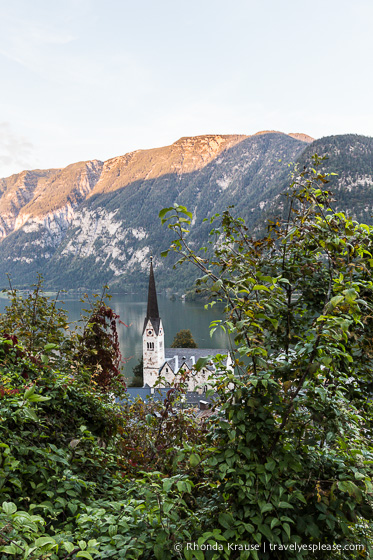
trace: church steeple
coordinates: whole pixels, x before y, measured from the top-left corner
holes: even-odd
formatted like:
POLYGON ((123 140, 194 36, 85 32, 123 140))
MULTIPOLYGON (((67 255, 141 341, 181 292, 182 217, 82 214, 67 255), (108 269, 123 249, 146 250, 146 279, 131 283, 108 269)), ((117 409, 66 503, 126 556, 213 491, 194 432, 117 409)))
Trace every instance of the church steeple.
POLYGON ((152 260, 151 256, 150 267, 148 295, 147 313, 144 321, 143 334, 143 364, 144 384, 153 387, 159 376, 159 371, 165 360, 164 335, 161 319, 159 315, 156 288, 152 260))
POLYGON ((149 319, 159 319, 159 314, 158 307, 156 290, 155 281, 152 262, 153 257, 150 257, 150 268, 149 283, 148 294, 147 317, 149 319))
POLYGON ((154 257, 150 257, 150 269, 149 280, 148 295, 147 312, 144 323, 143 332, 144 333, 148 321, 150 321, 155 331, 156 335, 158 335, 161 321, 159 315, 156 289, 155 280, 152 261, 154 257))

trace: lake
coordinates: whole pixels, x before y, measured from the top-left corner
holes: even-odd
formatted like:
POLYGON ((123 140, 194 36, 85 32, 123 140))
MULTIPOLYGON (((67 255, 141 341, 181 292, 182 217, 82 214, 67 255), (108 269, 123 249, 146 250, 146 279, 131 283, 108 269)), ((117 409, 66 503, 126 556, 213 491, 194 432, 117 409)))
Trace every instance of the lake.
MULTIPOLYGON (((217 329, 211 338, 209 332, 209 326, 212 321, 223 318, 223 306, 218 304, 206 310, 203 304, 195 302, 187 302, 179 300, 173 301, 162 295, 158 295, 159 312, 163 322, 165 337, 165 346, 169 347, 172 343, 175 335, 180 329, 190 329, 194 339, 200 348, 228 348, 228 337, 221 329, 217 329)), ((113 310, 120 315, 120 319, 129 327, 118 324, 118 331, 121 351, 124 358, 129 359, 123 366, 123 372, 127 381, 133 377, 132 370, 142 356, 142 332, 147 306, 147 293, 143 295, 126 294, 122 295, 114 295, 109 303, 113 310)), ((87 307, 79 299, 65 296, 63 299, 64 303, 63 307, 67 310, 70 321, 74 322, 79 320, 82 307, 87 307)), ((6 299, 0 299, 0 313, 4 311, 7 301, 6 299)))

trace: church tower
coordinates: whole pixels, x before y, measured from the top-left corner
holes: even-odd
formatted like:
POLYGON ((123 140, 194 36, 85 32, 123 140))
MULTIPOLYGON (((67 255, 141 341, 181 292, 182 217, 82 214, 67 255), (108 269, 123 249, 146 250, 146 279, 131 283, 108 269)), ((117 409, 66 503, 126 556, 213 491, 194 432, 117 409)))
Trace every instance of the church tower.
POLYGON ((158 378, 159 370, 165 360, 164 335, 163 327, 161 319, 159 315, 156 290, 152 261, 151 256, 148 294, 147 314, 144 322, 143 333, 143 371, 144 385, 154 386, 158 378))

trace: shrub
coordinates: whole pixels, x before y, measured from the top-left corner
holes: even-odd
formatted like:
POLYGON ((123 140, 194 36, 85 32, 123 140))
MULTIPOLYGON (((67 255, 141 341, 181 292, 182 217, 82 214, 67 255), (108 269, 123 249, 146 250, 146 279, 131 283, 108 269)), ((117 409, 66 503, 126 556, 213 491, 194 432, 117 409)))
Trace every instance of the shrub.
MULTIPOLYGON (((230 209, 210 221, 220 220, 220 226, 212 230, 214 253, 212 260, 196 255, 185 239, 192 216, 185 207, 176 205, 161 211, 160 216, 178 236, 171 247, 180 254, 180 262, 191 261, 204 273, 198 283, 209 286, 211 294, 226 303, 227 320, 215 323, 229 332, 235 343, 236 369, 220 377, 217 386, 220 400, 215 427, 210 436, 216 449, 208 463, 207 473, 217 485, 224 505, 219 516, 212 520, 211 527, 219 525, 226 541, 260 544, 260 558, 281 558, 326 557, 323 550, 295 549, 295 545, 329 544, 335 547, 327 553, 330 558, 356 558, 356 551, 339 553, 336 548, 363 541, 369 546, 367 529, 372 519, 372 426, 371 373, 373 366, 372 341, 373 263, 373 228, 353 221, 340 212, 336 213, 331 209, 330 193, 325 188, 329 177, 317 170, 320 158, 313 156, 314 167, 303 170, 288 190, 287 215, 269 222, 267 236, 261 240, 251 237, 242 219, 234 217, 230 209), (264 542, 277 549, 268 550, 264 552, 264 542)), ((238 558, 240 553, 226 549, 224 557, 238 558)), ((258 552, 251 550, 244 553, 246 558, 258 558, 258 552)))

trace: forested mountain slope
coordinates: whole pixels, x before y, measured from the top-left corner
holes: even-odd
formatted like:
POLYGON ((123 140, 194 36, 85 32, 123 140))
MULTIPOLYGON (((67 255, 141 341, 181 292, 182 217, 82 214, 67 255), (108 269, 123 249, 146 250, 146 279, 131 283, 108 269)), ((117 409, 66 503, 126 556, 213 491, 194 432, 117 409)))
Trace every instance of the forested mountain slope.
POLYGON ((50 286, 73 288, 97 288, 108 282, 113 289, 135 290, 145 286, 149 256, 153 253, 158 270, 157 279, 160 286, 182 291, 191 284, 193 273, 184 268, 176 271, 172 269, 172 259, 160 259, 159 253, 168 247, 172 234, 159 224, 158 211, 176 202, 187 206, 196 216, 191 236, 196 248, 206 243, 209 226, 202 220, 233 204, 235 213, 245 218, 249 226, 254 227, 261 223, 265 216, 281 207, 281 194, 288 182, 289 162, 305 163, 313 153, 330 156, 324 168, 338 173, 331 186, 335 189, 338 207, 346 209, 353 215, 369 223, 373 205, 372 186, 373 139, 354 135, 330 137, 314 141, 305 135, 265 132, 252 136, 232 136, 208 135, 181 139, 167 147, 133 152, 104 162, 94 161, 73 164, 62 170, 28 171, 0 181, 0 254, 1 284, 5 284, 5 273, 10 272, 16 285, 26 285, 33 281, 37 271, 42 272, 50 286))

